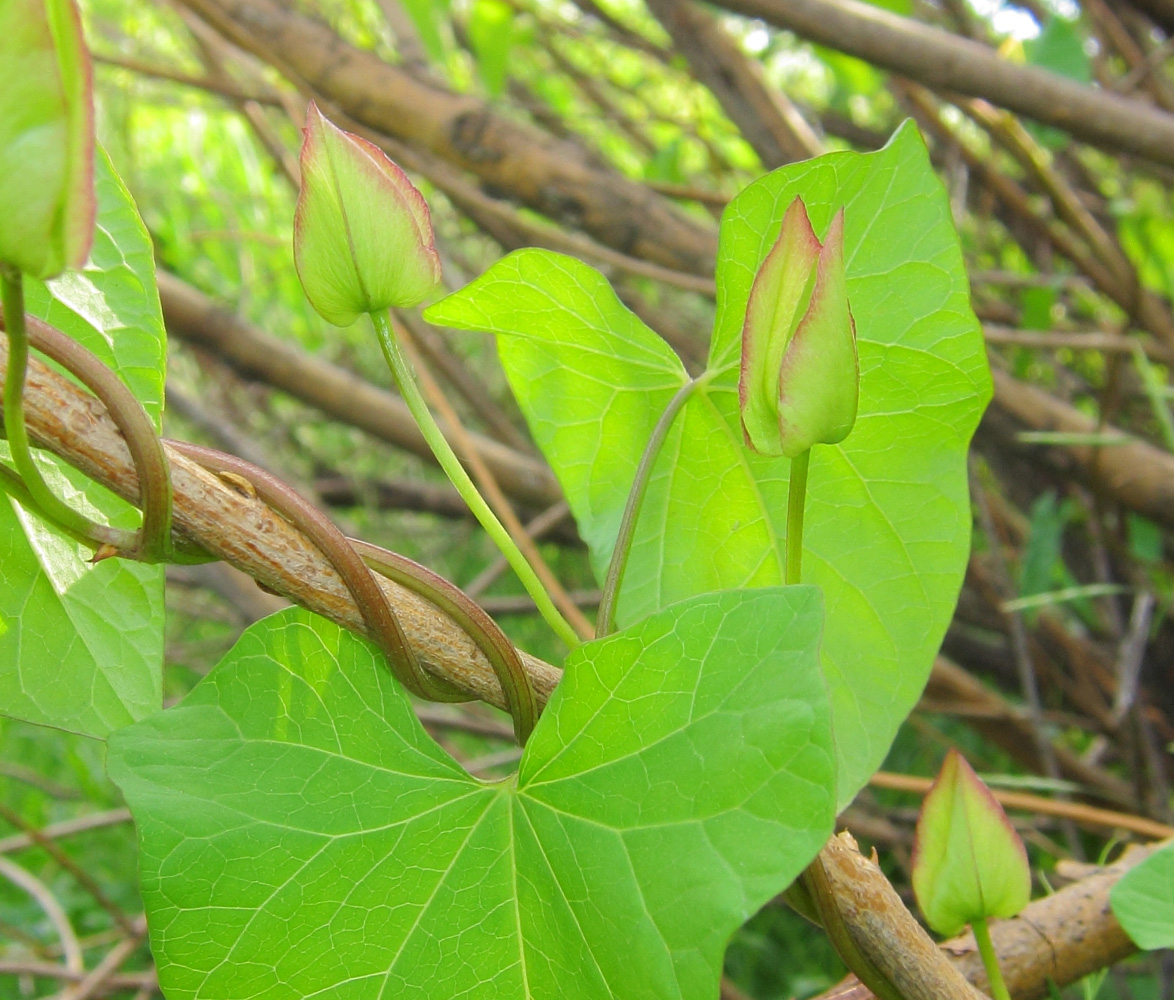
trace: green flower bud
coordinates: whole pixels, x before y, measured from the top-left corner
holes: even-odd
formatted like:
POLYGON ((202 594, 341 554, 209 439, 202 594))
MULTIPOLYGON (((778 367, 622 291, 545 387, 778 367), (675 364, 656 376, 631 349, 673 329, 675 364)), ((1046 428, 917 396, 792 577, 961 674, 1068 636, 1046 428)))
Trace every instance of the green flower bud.
POLYGON ((0 261, 42 280, 85 263, 92 242, 96 209, 93 179, 94 146, 91 66, 74 0, 4 0, 0 5, 0 261))
POLYGON ((814 234, 802 199, 796 198, 786 211, 778 239, 763 262, 752 284, 743 329, 739 397, 745 443, 760 453, 795 458, 816 443, 834 444, 843 440, 853 428, 857 414, 859 377, 854 323, 847 297, 843 250, 843 209, 835 215, 823 245, 814 234))
POLYGON ((991 917, 1013 917, 1029 903, 1031 884, 1030 871, 1024 845, 988 788, 956 750, 951 750, 923 803, 916 830, 911 881, 920 907, 929 925, 940 934, 952 936, 974 921, 991 917))
POLYGON ((335 127, 310 103, 301 152, 301 187, 296 209, 294 233, 295 265, 304 290, 315 310, 329 322, 342 327, 352 324, 360 315, 393 306, 414 306, 428 297, 440 283, 441 265, 435 248, 427 203, 402 170, 372 143, 335 127))

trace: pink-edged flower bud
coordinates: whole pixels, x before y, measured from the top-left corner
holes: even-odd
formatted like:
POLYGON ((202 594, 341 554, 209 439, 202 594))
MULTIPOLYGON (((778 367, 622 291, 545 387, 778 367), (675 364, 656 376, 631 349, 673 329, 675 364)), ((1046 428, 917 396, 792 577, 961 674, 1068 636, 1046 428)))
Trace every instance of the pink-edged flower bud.
POLYGON ((428 297, 440 283, 441 265, 435 248, 427 203, 405 174, 374 144, 332 125, 312 102, 308 109, 300 160, 301 186, 295 215, 294 250, 296 269, 308 299, 321 317, 338 326, 351 325, 360 315, 393 306, 414 306, 428 297))
POLYGON ((1031 878, 1025 847, 991 792, 957 750, 951 749, 922 805, 914 842, 912 883, 920 908, 930 926, 939 933, 951 937, 979 918, 1016 916, 1030 900, 1031 878))
POLYGON ((843 245, 843 210, 837 213, 822 244, 816 237, 801 198, 796 198, 786 211, 778 239, 763 262, 752 285, 743 327, 739 396, 745 442, 758 453, 795 458, 816 443, 835 444, 845 439, 855 423, 858 401, 859 373, 854 322, 847 298, 843 245))
POLYGON ((94 144, 91 65, 74 0, 4 0, 0 5, 0 261, 36 278, 49 278, 86 262, 92 242, 96 210, 93 177, 94 144))

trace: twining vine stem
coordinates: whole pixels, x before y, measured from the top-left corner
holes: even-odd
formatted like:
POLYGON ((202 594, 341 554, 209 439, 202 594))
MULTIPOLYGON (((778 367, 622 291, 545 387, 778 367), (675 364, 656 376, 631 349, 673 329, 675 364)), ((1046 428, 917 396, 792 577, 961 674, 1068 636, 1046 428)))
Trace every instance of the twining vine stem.
POLYGON ((5 430, 13 463, 36 508, 48 519, 67 529, 73 536, 80 536, 97 545, 105 545, 117 548, 131 548, 138 544, 134 534, 97 523, 76 511, 55 495, 45 482, 33 458, 24 415, 23 394, 28 363, 29 343, 24 309, 23 278, 20 271, 6 264, 0 264, 0 292, 9 346, 8 366, 6 372, 3 410, 5 430))

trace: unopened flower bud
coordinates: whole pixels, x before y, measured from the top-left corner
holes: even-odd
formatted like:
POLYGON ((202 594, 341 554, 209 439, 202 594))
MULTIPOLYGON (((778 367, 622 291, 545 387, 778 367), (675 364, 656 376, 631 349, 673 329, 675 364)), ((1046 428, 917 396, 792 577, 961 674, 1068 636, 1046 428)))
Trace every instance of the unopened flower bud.
POLYGON ((393 306, 414 306, 428 297, 440 283, 441 265, 435 248, 427 203, 402 170, 372 143, 335 127, 310 103, 300 157, 301 187, 296 210, 294 234, 295 265, 306 295, 319 315, 337 326, 351 325, 360 315, 393 306))
POLYGON ((926 922, 938 933, 952 937, 966 925, 989 917, 1009 918, 1019 913, 1030 900, 1031 876, 1024 844, 990 791, 958 751, 951 749, 922 806, 916 829, 912 870, 913 888, 926 922))
POLYGON ((96 208, 93 179, 94 146, 91 66, 74 0, 4 0, 0 5, 0 261, 31 276, 46 279, 85 262, 92 243, 96 208))
POLYGON ((843 209, 836 215, 822 245, 814 234, 803 201, 797 197, 786 211, 778 239, 763 262, 752 284, 743 329, 739 395, 743 429, 747 444, 759 453, 795 458, 816 443, 836 444, 848 436, 856 420, 859 376, 854 322, 847 298, 843 248, 843 209))

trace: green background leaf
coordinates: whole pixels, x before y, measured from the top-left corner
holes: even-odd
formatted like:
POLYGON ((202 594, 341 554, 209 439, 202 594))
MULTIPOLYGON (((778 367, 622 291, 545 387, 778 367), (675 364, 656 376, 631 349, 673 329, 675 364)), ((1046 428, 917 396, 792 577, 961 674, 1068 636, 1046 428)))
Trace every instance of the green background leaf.
MULTIPOLYGON (((90 566, 90 550, 63 536, 5 496, 0 499, 0 713, 97 737, 155 712, 161 704, 164 608, 162 568, 112 559, 90 566)), ((26 279, 26 310, 57 326, 96 354, 126 381, 159 427, 162 407, 166 341, 156 288, 151 243, 130 196, 100 150, 94 171, 100 210, 91 259, 82 271, 68 273, 46 284, 26 279)), ((124 528, 135 528, 141 518, 128 504, 52 457, 38 455, 48 481, 59 495, 89 515, 124 528)), ((0 457, 8 459, 7 445, 0 443, 0 457)))
MULTIPOLYGON (((836 153, 779 169, 744 189, 723 215, 717 274, 718 308, 706 386, 689 400, 665 440, 642 510, 617 612, 621 625, 700 592, 781 583, 789 461, 754 455, 744 447, 736 399, 741 324, 754 274, 777 237, 784 210, 800 194, 821 239, 839 207, 845 208, 845 255, 849 297, 857 325, 861 380, 857 426, 842 444, 812 449, 804 544, 804 579, 823 588, 828 616, 821 658, 832 696, 842 807, 881 764, 898 726, 917 701, 953 611, 969 552, 970 516, 966 470, 967 446, 991 391, 981 332, 969 304, 968 284, 946 197, 915 128, 906 124, 885 148, 873 154, 836 153)), ((449 326, 496 331, 503 364, 536 439, 562 484, 602 577, 643 445, 668 400, 686 377, 667 347, 621 305, 598 273, 556 255, 531 250, 509 256, 469 286, 430 308, 428 318, 449 326)))
POLYGON ((1110 897, 1111 908, 1123 928, 1138 947, 1147 950, 1174 947, 1174 844, 1168 844, 1124 875, 1111 890, 1110 897))
POLYGON ((714 997, 727 938, 750 914, 787 885, 825 842, 834 816, 828 708, 816 661, 822 609, 815 588, 797 587, 701 596, 575 651, 513 778, 490 784, 468 777, 422 730, 407 698, 368 644, 301 610, 285 611, 252 627, 183 704, 112 736, 108 766, 136 815, 141 840, 143 888, 161 980, 169 997, 486 997, 549 998, 714 997))
POLYGON ((475 55, 479 72, 488 92, 495 97, 502 95, 508 75, 510 51, 514 40, 514 9, 502 0, 475 0, 468 19, 467 30, 471 46, 475 55))

